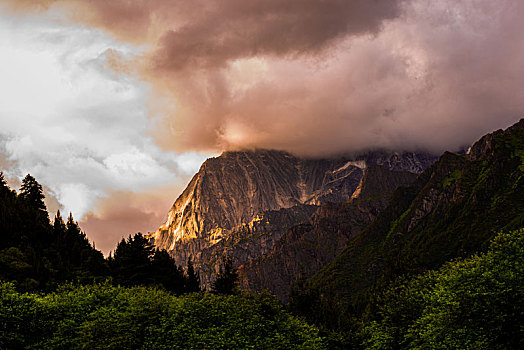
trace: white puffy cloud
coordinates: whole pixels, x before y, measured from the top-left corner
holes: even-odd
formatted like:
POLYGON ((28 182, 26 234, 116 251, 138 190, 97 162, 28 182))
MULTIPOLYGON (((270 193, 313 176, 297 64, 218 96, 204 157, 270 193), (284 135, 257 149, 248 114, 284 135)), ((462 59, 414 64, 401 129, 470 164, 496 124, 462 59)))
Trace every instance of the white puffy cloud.
MULTIPOLYGON (((150 87, 130 75, 109 68, 115 58, 123 62, 141 53, 139 48, 117 42, 100 31, 63 23, 42 16, 11 19, 0 16, 0 97, 0 137, 4 159, 10 163, 7 174, 20 178, 29 173, 36 177, 60 203, 65 211, 72 211, 76 219, 81 219, 90 211, 96 211, 95 205, 115 191, 128 191, 137 193, 161 186, 171 185, 174 189, 187 180, 189 174, 197 169, 204 156, 197 153, 179 154, 161 151, 148 133, 151 126, 146 106, 150 87)), ((171 197, 177 193, 167 193, 171 197)))

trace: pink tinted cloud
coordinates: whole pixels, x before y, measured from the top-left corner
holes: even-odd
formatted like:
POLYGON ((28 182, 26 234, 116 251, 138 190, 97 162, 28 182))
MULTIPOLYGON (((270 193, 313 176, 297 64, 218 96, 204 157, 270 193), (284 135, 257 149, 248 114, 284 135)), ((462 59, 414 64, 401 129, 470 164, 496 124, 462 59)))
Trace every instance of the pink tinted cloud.
MULTIPOLYGON (((164 91, 170 91, 177 106, 167 110, 155 139, 166 148, 236 149, 250 147, 276 148, 311 156, 348 152, 377 147, 404 149, 423 149, 439 152, 466 146, 485 133, 512 124, 524 114, 524 42, 521 34, 524 29, 520 14, 524 12, 524 3, 516 1, 500 3, 480 0, 463 2, 444 1, 440 2, 405 1, 398 17, 386 19, 374 33, 346 32, 314 46, 290 45, 284 50, 277 44, 265 50, 245 50, 244 43, 231 44, 239 34, 235 31, 223 36, 228 39, 207 45, 208 39, 195 40, 196 48, 186 48, 192 55, 186 55, 185 46, 161 40, 161 46, 153 55, 153 62, 169 48, 176 57, 150 71, 150 78, 164 91)), ((264 11, 259 11, 259 24, 264 23, 264 11)), ((246 25, 245 36, 250 37, 250 26, 246 25)))
MULTIPOLYGON (((165 216, 173 200, 169 197, 164 195, 160 192, 144 193, 136 193, 128 191, 114 191, 108 196, 99 200, 95 208, 84 217, 79 223, 82 228, 88 235, 89 239, 95 243, 97 249, 101 250, 106 255, 115 249, 117 244, 121 238, 140 232, 144 234, 151 231, 155 231, 165 219, 165 216)), ((171 188, 172 196, 177 192, 171 188)))
POLYGON ((512 123, 524 113, 523 84, 524 43, 522 37, 524 4, 519 1, 494 2, 487 0, 429 2, 421 0, 394 1, 278 0, 168 1, 110 1, 92 0, 79 3, 63 0, 44 2, 49 11, 63 11, 75 20, 106 30, 121 39, 144 45, 143 55, 124 63, 115 61, 114 69, 124 68, 151 84, 154 94, 148 106, 157 126, 151 134, 164 149, 214 151, 252 147, 277 148, 312 156, 354 151, 372 147, 441 150, 467 145, 484 133, 512 123))

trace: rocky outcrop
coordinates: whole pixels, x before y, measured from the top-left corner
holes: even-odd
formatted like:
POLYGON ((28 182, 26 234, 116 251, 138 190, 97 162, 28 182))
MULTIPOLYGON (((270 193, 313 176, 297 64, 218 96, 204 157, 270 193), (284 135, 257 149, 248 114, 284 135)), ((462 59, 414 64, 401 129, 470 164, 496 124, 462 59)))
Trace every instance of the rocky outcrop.
POLYGON ((432 154, 423 152, 402 152, 404 153, 377 150, 371 151, 356 156, 355 159, 364 161, 368 164, 382 165, 390 170, 401 171, 405 171, 417 174, 422 172, 438 158, 438 157, 432 154))
POLYGON ((310 216, 320 205, 330 202, 342 202, 350 200, 359 184, 365 170, 371 164, 382 164, 388 169, 415 171, 420 172, 435 159, 425 154, 373 152, 355 157, 341 157, 329 159, 303 159, 281 151, 257 150, 249 151, 226 152, 220 156, 206 161, 170 210, 166 222, 155 232, 147 235, 156 247, 168 250, 179 265, 185 265, 190 256, 201 273, 203 284, 209 282, 220 256, 225 253, 230 254, 237 266, 268 252, 287 229, 298 224, 308 222, 310 216))
POLYGON ((157 247, 175 251, 175 242, 182 242, 197 238, 201 238, 214 244, 222 239, 224 230, 230 230, 242 224, 248 223, 260 213, 269 210, 277 210, 301 204, 315 204, 319 202, 318 198, 330 192, 334 186, 338 186, 338 192, 352 193, 362 175, 362 169, 349 165, 344 168, 347 163, 347 159, 323 160, 303 160, 284 152, 259 150, 242 152, 227 152, 219 157, 208 159, 203 165, 179 198, 175 202, 165 223, 151 236, 154 240, 157 247))
POLYGON ((313 205, 298 205, 293 207, 272 211, 266 211, 261 213, 248 223, 242 224, 228 231, 222 240, 212 245, 199 238, 178 243, 175 258, 178 264, 182 265, 191 257, 200 272, 201 281, 204 288, 209 287, 218 269, 224 255, 231 257, 235 266, 259 257, 268 252, 287 229, 292 226, 308 221, 309 217, 315 212, 318 207, 313 205))
POLYGON ((340 203, 326 203, 321 205, 311 217, 308 223, 301 224, 290 229, 276 242, 273 249, 259 258, 250 261, 239 268, 242 287, 246 289, 257 290, 267 289, 281 299, 286 300, 291 284, 299 278, 307 278, 332 261, 344 248, 348 240, 358 233, 366 226, 375 219, 376 215, 387 205, 392 193, 400 186, 409 186, 415 178, 417 174, 401 171, 393 171, 383 166, 373 165, 367 168, 354 194, 350 200, 340 203))

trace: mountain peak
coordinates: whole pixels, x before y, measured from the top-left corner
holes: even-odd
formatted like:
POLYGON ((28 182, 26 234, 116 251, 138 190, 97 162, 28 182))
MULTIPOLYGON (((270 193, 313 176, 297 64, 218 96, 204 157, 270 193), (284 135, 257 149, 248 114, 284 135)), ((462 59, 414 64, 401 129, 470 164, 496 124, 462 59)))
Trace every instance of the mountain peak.
POLYGON ((209 253, 209 249, 225 239, 235 236, 237 232, 256 232, 257 236, 272 230, 272 234, 263 236, 264 246, 258 250, 270 249, 285 227, 290 227, 304 221, 315 209, 311 208, 328 202, 342 202, 350 200, 368 167, 374 164, 382 164, 385 168, 419 173, 437 158, 425 154, 384 152, 371 152, 355 157, 342 157, 318 159, 301 158, 284 151, 262 149, 250 150, 228 151, 217 157, 206 160, 183 192, 177 199, 169 212, 167 220, 153 233, 147 235, 157 247, 171 252, 178 264, 184 264, 191 255, 196 267, 201 267, 203 256, 209 253), (268 223, 255 221, 262 216, 268 223), (279 229, 273 224, 270 220, 277 220, 279 229), (290 215, 292 211, 299 215, 290 215))
POLYGON ((484 136, 474 143, 468 151, 467 155, 470 160, 475 160, 484 159, 492 155, 494 151, 493 146, 493 141, 497 138, 513 134, 524 128, 524 118, 521 118, 518 122, 504 130, 500 129, 488 134, 484 136))

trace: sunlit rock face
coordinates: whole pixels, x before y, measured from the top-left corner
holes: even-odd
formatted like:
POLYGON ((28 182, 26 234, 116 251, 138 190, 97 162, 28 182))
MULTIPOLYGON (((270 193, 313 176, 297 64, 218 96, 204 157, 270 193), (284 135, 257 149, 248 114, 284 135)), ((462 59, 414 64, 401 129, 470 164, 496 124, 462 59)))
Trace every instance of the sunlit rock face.
POLYGON ((321 204, 331 202, 342 202, 350 200, 358 186, 367 167, 373 164, 381 164, 388 169, 408 171, 415 173, 422 172, 435 158, 427 154, 405 153, 370 152, 361 156, 324 159, 311 159, 299 158, 283 151, 255 150, 226 152, 220 156, 206 161, 170 210, 166 221, 156 232, 149 234, 149 238, 159 248, 168 250, 179 265, 185 265, 189 256, 200 271, 203 284, 208 285, 223 253, 230 255, 237 266, 259 257, 271 250, 276 242, 288 228, 307 221, 321 204))

